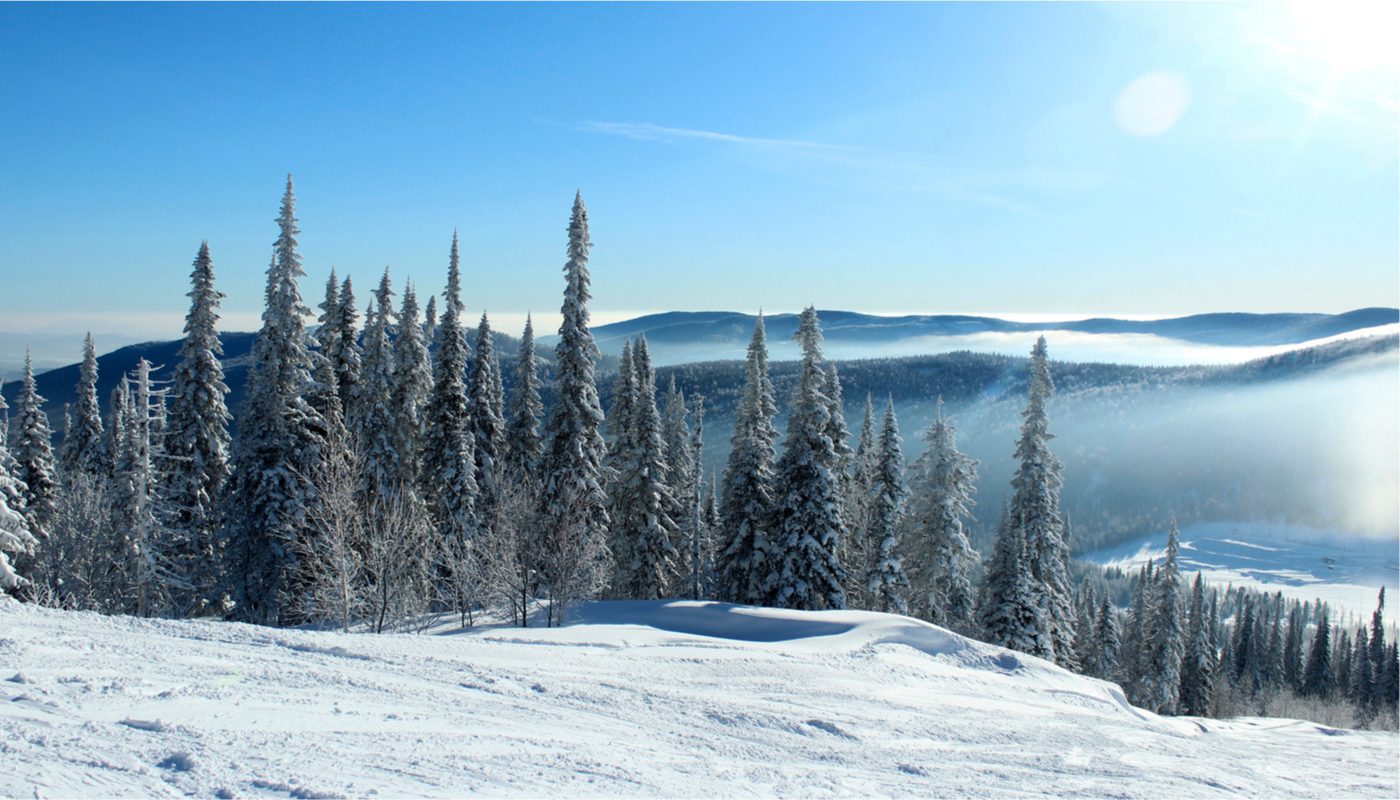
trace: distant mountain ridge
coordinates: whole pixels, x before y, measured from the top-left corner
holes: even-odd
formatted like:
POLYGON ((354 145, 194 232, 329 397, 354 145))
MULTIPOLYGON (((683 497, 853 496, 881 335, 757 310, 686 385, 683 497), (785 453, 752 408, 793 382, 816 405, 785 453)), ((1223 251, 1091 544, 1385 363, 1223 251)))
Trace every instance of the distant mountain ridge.
MULTIPOLYGON (((1276 346, 1298 344, 1360 330, 1400 323, 1400 308, 1369 307, 1337 314, 1305 313, 1211 313, 1153 320, 1129 320, 1104 317, 1069 321, 1020 322, 985 316, 955 315, 879 316, 848 311, 818 310, 826 340, 833 343, 884 342, 934 336, 958 336, 985 333, 1021 333, 1041 331, 1065 331, 1090 334, 1134 334, 1153 335, 1191 343, 1221 346, 1276 346)), ((627 338, 645 334, 650 345, 683 346, 747 345, 757 316, 736 312, 676 312, 652 314, 592 329, 603 352, 617 353, 627 338)), ((770 342, 786 341, 796 332, 797 314, 776 314, 764 316, 770 342)))

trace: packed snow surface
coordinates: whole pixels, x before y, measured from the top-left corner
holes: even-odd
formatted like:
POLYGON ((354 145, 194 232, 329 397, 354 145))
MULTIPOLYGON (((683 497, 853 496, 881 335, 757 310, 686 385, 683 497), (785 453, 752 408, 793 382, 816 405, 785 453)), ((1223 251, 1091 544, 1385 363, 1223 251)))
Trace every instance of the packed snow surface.
POLYGON ((38 609, 0 598, 0 795, 31 797, 128 796, 274 797, 437 796, 734 796, 1012 796, 1048 794, 1111 797, 1400 796, 1396 735, 1342 731, 1300 721, 1167 719, 1130 707, 1116 687, 904 617, 862 612, 790 612, 703 603, 599 603, 582 607, 575 624, 559 629, 491 628, 433 635, 375 635, 268 629, 229 623, 150 620, 38 609))

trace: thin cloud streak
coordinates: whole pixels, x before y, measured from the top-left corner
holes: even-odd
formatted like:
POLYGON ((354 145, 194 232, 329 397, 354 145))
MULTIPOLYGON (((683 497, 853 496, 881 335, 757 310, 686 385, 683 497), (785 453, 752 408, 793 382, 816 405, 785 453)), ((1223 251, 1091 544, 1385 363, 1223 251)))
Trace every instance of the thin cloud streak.
POLYGON ((839 145, 801 140, 755 137, 698 129, 670 127, 646 123, 587 121, 579 124, 578 128, 583 131, 608 134, 643 141, 673 141, 679 139, 693 139, 755 146, 792 148, 796 149, 852 152, 858 149, 839 145))

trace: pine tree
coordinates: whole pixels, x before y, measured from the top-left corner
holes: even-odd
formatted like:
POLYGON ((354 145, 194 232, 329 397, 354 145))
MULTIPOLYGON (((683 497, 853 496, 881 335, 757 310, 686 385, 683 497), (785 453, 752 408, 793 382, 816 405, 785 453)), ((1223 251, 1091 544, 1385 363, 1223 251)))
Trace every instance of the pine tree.
POLYGON ((433 383, 429 352, 418 315, 419 308, 413 287, 410 282, 405 288, 395 343, 391 408, 395 417, 394 446, 399 462, 398 484, 405 488, 417 486, 421 469, 421 444, 425 423, 425 408, 433 383))
POLYGON ((405 473, 399 447, 401 440, 398 409, 394 405, 397 382, 395 372, 396 360, 392 342, 394 323, 391 299, 392 291, 389 273, 386 268, 374 296, 374 304, 366 317, 361 375, 357 387, 350 428, 355 435, 362 483, 361 490, 368 500, 385 499, 397 493, 401 478, 405 473))
POLYGON ((504 417, 504 397, 499 363, 493 348, 492 333, 487 315, 483 313, 477 330, 475 358, 472 363, 469 385, 470 418, 474 439, 475 477, 478 487, 477 509, 483 525, 493 525, 498 510, 501 478, 499 473, 505 447, 506 425, 504 417))
POLYGON ((1334 685, 1334 676, 1331 657, 1330 632, 1327 609, 1324 607, 1317 622, 1313 639, 1307 655, 1302 684, 1302 695, 1324 699, 1330 698, 1334 685))
POLYGON ((546 429, 547 444, 542 467, 543 538, 542 547, 542 577, 551 599, 549 622, 561 624, 571 602, 592 596, 604 586, 611 561, 607 546, 608 519, 604 487, 607 476, 603 460, 607 450, 600 429, 604 419, 595 381, 595 363, 599 353, 589 328, 589 289, 588 254, 591 246, 586 208, 581 196, 576 194, 569 229, 568 259, 564 268, 566 283, 556 355, 558 398, 546 429))
POLYGON ((1196 716, 1205 716, 1209 714, 1216 656, 1211 644, 1209 610, 1206 605, 1202 575, 1198 572, 1193 584, 1186 638, 1186 647, 1182 664, 1179 697, 1179 708, 1181 713, 1196 716))
POLYGON ((83 362, 80 368, 72 424, 66 427, 60 458, 60 464, 65 475, 85 475, 93 479, 105 477, 110 471, 110 455, 105 437, 97 391, 98 368, 95 346, 91 333, 85 337, 83 362))
POLYGON ((506 445, 504 457, 505 473, 513 480, 527 479, 537 481, 543 446, 540 430, 543 406, 540 396, 540 382, 536 357, 532 319, 528 314, 516 361, 506 436, 506 445))
POLYGON ((16 465, 14 479, 23 485, 23 504, 29 530, 41 541, 45 538, 56 507, 59 485, 56 465, 52 447, 52 435, 47 416, 43 408, 45 400, 37 391, 30 355, 27 351, 21 387, 16 403, 18 415, 14 423, 18 428, 10 436, 9 448, 16 465))
POLYGON ((902 477, 903 456, 892 396, 887 403, 880 435, 877 465, 873 481, 869 533, 877 545, 875 562, 869 567, 866 588, 872 610, 903 614, 909 611, 904 594, 910 586, 899 556, 899 517, 905 493, 902 477))
POLYGON ((777 435, 774 422, 777 412, 773 386, 769 374, 764 320, 760 313, 747 352, 746 375, 742 398, 736 411, 730 452, 722 480, 716 576, 719 598, 733 603, 760 604, 765 600, 764 582, 782 556, 773 537, 774 472, 776 455, 774 445, 777 435))
POLYGON ((778 461, 774 511, 774 539, 782 559, 780 570, 768 577, 767 593, 771 606, 801 609, 845 608, 845 573, 838 556, 845 531, 840 508, 840 488, 835 475, 840 461, 831 437, 834 427, 828 374, 822 369, 821 332, 815 309, 809 306, 802 312, 796 337, 802 350, 797 383, 791 396, 789 423, 783 454, 778 461))
POLYGON ((308 529, 307 510, 315 500, 314 472, 323 455, 316 431, 324 429, 324 422, 302 396, 312 381, 313 363, 303 322, 304 308, 297 283, 303 272, 297 251, 295 207, 292 180, 289 176, 278 221, 280 230, 269 269, 262 328, 255 343, 233 456, 234 470, 226 507, 228 548, 232 562, 227 572, 234 584, 231 588, 237 616, 244 621, 266 624, 290 623, 296 619, 299 563, 296 553, 308 529))
POLYGON ((973 549, 964 524, 972 513, 978 462, 962 454, 956 447, 956 429, 945 415, 941 397, 937 401, 935 417, 924 435, 926 448, 911 470, 911 496, 905 545, 911 567, 910 576, 915 613, 929 621, 963 633, 972 634, 975 605, 970 576, 977 554, 973 549))
POLYGON ((183 577, 189 588, 176 593, 178 610, 194 613, 213 606, 218 599, 222 559, 216 506, 229 476, 230 416, 224 401, 228 391, 220 359, 224 352, 216 330, 219 302, 225 295, 214 288, 214 274, 208 246, 204 241, 198 251, 191 276, 191 307, 184 326, 185 336, 168 395, 169 407, 163 446, 168 467, 163 493, 169 517, 165 522, 176 544, 173 569, 183 577))
POLYGON ((1060 512, 1060 491, 1062 484, 1059 460, 1049 451, 1048 444, 1053 437, 1048 431, 1046 405, 1054 389, 1050 373, 1046 343, 1042 335, 1033 348, 1030 361, 1031 373, 1028 405, 1023 413, 1023 427, 1015 453, 1018 465, 1012 484, 1011 517, 1013 524, 1024 527, 1023 536, 1031 557, 1030 570, 1034 580, 1043 585, 1047 603, 1047 617, 1054 661, 1063 666, 1073 668, 1074 618, 1068 569, 1068 545, 1065 538, 1065 527, 1060 512))

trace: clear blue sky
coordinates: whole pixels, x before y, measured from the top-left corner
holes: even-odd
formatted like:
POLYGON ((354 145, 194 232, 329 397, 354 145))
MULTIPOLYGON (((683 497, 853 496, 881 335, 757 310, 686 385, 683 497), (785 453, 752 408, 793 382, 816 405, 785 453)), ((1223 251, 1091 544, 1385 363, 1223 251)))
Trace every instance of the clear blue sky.
POLYGON ((869 311, 1170 314, 1229 309, 1334 311, 1399 302, 1396 50, 1365 12, 1233 5, 894 4, 890 5, 0 5, 0 329, 114 327, 132 323, 177 330, 190 263, 202 237, 210 240, 232 328, 254 325, 284 174, 295 172, 310 299, 333 265, 365 290, 386 264, 430 292, 440 290, 452 228, 463 236, 468 306, 503 315, 557 311, 569 201, 581 187, 592 214, 597 317, 647 310, 836 307, 869 311))

